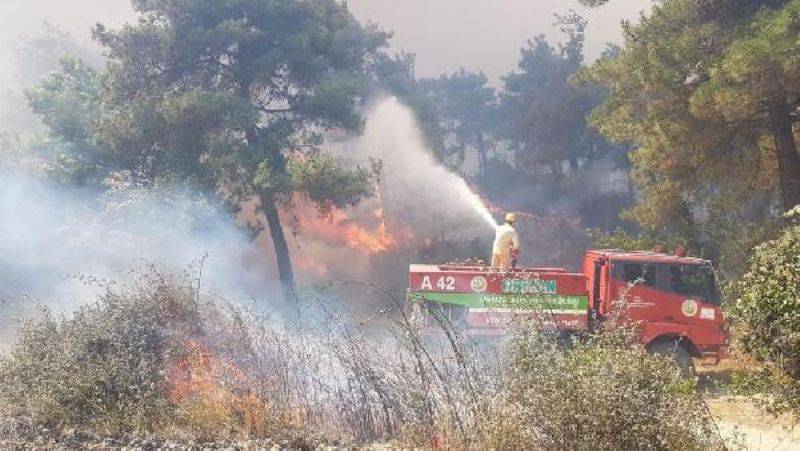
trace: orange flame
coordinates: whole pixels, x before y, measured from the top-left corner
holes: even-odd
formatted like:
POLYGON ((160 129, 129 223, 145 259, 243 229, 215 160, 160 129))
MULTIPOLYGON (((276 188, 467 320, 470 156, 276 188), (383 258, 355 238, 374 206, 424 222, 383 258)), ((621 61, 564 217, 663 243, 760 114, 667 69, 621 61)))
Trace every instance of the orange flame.
MULTIPOLYGON (((342 210, 334 208, 325 217, 320 217, 315 208, 308 201, 296 200, 294 213, 298 219, 301 232, 305 235, 318 238, 328 243, 344 245, 363 254, 368 256, 390 252, 396 250, 402 242, 406 242, 413 238, 413 234, 407 230, 397 230, 392 233, 385 217, 380 194, 376 198, 378 204, 373 213, 377 226, 373 229, 359 223, 342 210)), ((321 263, 306 261, 308 266, 319 271, 321 263)))
POLYGON ((193 340, 189 340, 186 344, 188 354, 173 366, 170 377, 172 383, 171 396, 173 401, 180 402, 198 395, 205 395, 217 392, 220 381, 229 380, 236 385, 247 383, 247 378, 243 371, 234 364, 220 360, 207 351, 204 346, 193 340))
POLYGON ((187 354, 172 366, 169 377, 171 384, 170 396, 172 401, 181 407, 188 420, 193 424, 200 427, 205 425, 224 424, 236 417, 245 431, 261 433, 268 415, 268 404, 250 389, 253 385, 252 380, 234 363, 215 356, 202 344, 192 339, 185 342, 187 354))
POLYGON ((389 252, 397 248, 398 244, 398 239, 388 231, 383 205, 382 198, 378 190, 376 197, 378 205, 374 213, 378 225, 376 231, 372 233, 357 225, 348 228, 348 245, 353 248, 366 250, 366 253, 373 254, 389 252))

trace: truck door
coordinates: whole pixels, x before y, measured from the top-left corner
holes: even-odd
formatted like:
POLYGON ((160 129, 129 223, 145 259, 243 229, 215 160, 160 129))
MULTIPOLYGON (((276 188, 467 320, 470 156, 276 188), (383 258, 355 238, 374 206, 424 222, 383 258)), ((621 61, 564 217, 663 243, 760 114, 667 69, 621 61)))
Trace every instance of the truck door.
POLYGON ((710 267, 701 265, 691 265, 671 264, 663 266, 663 277, 662 281, 664 292, 663 297, 679 305, 675 319, 676 322, 688 324, 707 324, 709 319, 713 321, 722 316, 719 307, 719 295, 716 288, 713 271, 710 267))
POLYGON ((594 262, 592 270, 596 279, 592 284, 590 288, 594 296, 596 296, 597 306, 596 311, 599 316, 606 316, 609 312, 609 304, 612 299, 609 290, 610 279, 609 270, 610 269, 607 258, 600 258, 594 262))
POLYGON ((584 275, 586 279, 589 298, 589 319, 591 324, 596 324, 602 318, 605 313, 608 283, 608 258, 589 253, 585 258, 584 263, 584 275))
MULTIPOLYGON (((635 322, 641 321, 652 322, 662 321, 665 316, 674 315, 672 306, 664 304, 661 300, 658 279, 658 265, 651 263, 632 261, 616 261, 612 263, 611 276, 611 293, 615 294, 614 300, 622 302, 626 314, 629 319, 635 322)), ((674 308, 679 311, 679 304, 674 308)))

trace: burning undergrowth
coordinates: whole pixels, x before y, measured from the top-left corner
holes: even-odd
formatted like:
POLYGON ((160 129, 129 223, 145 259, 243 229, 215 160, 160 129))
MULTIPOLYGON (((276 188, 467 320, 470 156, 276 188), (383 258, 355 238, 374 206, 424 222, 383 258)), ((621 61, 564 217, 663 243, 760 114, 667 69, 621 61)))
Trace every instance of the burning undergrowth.
MULTIPOLYGON (((396 344, 381 340, 368 340, 330 309, 319 322, 284 328, 275 318, 261 317, 198 291, 197 281, 184 275, 174 276, 150 267, 137 272, 135 282, 124 284, 107 283, 104 294, 66 318, 44 311, 23 323, 8 355, 0 360, 0 412, 4 418, 54 431, 77 430, 114 437, 133 435, 184 440, 218 441, 266 438, 282 440, 299 447, 321 442, 364 442, 394 438, 409 425, 420 423, 421 408, 427 412, 423 425, 432 421, 436 410, 424 387, 410 387, 404 373, 392 373, 395 364, 410 369, 409 362, 374 360, 396 344)), ((307 299, 304 308, 324 308, 307 299)))
POLYGON ((0 358, 0 443, 28 443, 30 431, 48 430, 58 438, 65 434, 110 437, 143 437, 176 443, 279 443, 294 447, 334 444, 394 443, 399 446, 454 448, 531 448, 617 449, 625 444, 662 449, 719 448, 709 419, 687 385, 666 361, 647 356, 638 346, 619 340, 591 341, 566 351, 541 334, 520 333, 509 343, 476 343, 445 322, 440 338, 421 337, 404 314, 401 300, 375 288, 361 287, 398 308, 390 314, 374 312, 387 325, 381 333, 364 333, 358 320, 310 296, 297 301, 303 323, 287 324, 242 309, 200 291, 195 277, 168 274, 151 267, 139 271, 133 284, 105 284, 104 294, 69 317, 57 317, 45 312, 26 321, 9 353, 0 358), (314 309, 318 316, 313 320, 302 313, 314 309))
POLYGON ((20 330, 9 355, 0 362, 0 404, 11 417, 28 419, 48 429, 76 428, 113 436, 126 434, 214 439, 242 437, 269 437, 293 438, 291 431, 302 429, 306 422, 299 406, 290 399, 282 368, 270 353, 275 347, 263 346, 267 337, 256 333, 254 321, 229 304, 208 300, 189 279, 148 268, 138 272, 134 283, 122 285, 109 284, 96 302, 83 306, 68 318, 60 318, 46 312, 27 320, 20 330))

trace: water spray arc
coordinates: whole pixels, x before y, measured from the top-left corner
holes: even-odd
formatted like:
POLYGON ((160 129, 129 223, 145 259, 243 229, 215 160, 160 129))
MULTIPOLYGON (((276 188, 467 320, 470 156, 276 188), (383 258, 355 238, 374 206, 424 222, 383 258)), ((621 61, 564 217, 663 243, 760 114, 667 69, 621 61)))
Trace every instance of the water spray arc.
POLYGON ((482 199, 476 193, 472 191, 463 178, 459 178, 459 183, 458 187, 460 191, 463 191, 463 196, 467 201, 475 210, 478 215, 484 220, 486 224, 492 228, 497 228, 498 225, 491 212, 482 199))
POLYGON ((482 234, 497 227, 497 223, 489 209, 463 178, 453 172, 437 161, 432 150, 427 146, 420 126, 412 110, 395 97, 385 97, 376 101, 368 111, 365 131, 355 144, 355 152, 359 160, 367 161, 371 158, 381 159, 385 173, 382 177, 382 183, 386 198, 387 210, 400 211, 407 216, 414 216, 414 224, 407 224, 414 229, 436 223, 450 230, 473 227, 472 233, 482 234))

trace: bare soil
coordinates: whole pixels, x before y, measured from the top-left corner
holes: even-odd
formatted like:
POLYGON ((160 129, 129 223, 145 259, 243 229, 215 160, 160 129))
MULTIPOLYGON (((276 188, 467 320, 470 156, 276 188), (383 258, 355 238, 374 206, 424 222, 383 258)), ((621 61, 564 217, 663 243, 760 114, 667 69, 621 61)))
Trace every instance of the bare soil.
POLYGON ((753 399, 741 396, 721 396, 707 400, 709 409, 716 420, 722 434, 732 442, 740 444, 747 450, 800 450, 800 427, 797 423, 797 419, 789 415, 774 416, 757 405, 753 399))
POLYGON ((747 450, 764 450, 777 451, 800 450, 800 418, 787 414, 777 416, 770 413, 758 403, 756 398, 749 396, 735 396, 727 394, 723 387, 731 382, 731 375, 734 371, 745 372, 752 369, 753 362, 744 361, 733 358, 725 360, 718 365, 702 366, 695 362, 699 378, 699 389, 704 396, 710 412, 715 419, 722 435, 732 444, 733 449, 741 447, 747 450))

